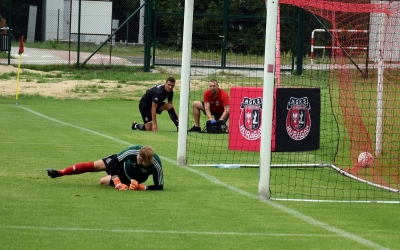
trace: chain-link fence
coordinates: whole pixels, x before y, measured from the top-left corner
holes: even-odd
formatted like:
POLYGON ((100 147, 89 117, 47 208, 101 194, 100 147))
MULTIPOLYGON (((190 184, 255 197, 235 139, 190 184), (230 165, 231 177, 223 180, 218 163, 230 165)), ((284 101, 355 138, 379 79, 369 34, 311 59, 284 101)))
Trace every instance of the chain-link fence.
MULTIPOLYGON (((184 0, 114 0, 110 1, 56 0, 49 1, 37 0, 8 0, 0 4, 0 15, 7 20, 8 33, 4 41, 0 38, 0 49, 8 50, 7 46, 2 47, 1 41, 11 46, 9 57, 0 56, 0 64, 16 64, 20 37, 25 36, 25 50, 23 58, 25 64, 75 64, 79 66, 86 64, 127 65, 143 66, 148 71, 152 65, 180 66, 183 32, 184 0)), ((265 2, 257 0, 236 1, 222 0, 195 1, 193 27, 192 66, 222 68, 239 68, 262 69, 264 59, 265 27, 265 2)), ((280 50, 287 70, 293 70, 295 56, 304 56, 303 32, 298 22, 299 10, 292 6, 282 4, 280 13, 280 50)))
MULTIPOLYGON (((214 1, 194 1, 192 45, 192 56, 191 65, 195 67, 204 67, 234 69, 263 69, 265 40, 266 9, 264 1, 255 1, 251 0, 241 1, 215 0, 214 1)), ((184 1, 168 0, 154 0, 154 33, 155 43, 153 49, 153 65, 180 65, 179 57, 174 58, 174 54, 180 54, 182 43, 184 19, 184 1), (171 56, 164 56, 167 52, 171 56)), ((297 21, 291 6, 284 6, 281 35, 286 38, 280 40, 285 44, 281 44, 281 51, 285 51, 288 56, 285 61, 291 70, 293 69, 293 40, 298 38, 292 34, 297 30, 296 25, 297 21)))
POLYGON ((100 64, 144 65, 144 30, 145 24, 144 1, 129 1, 125 0, 105 1, 55 0, 50 1, 34 0, 8 0, 0 5, 0 14, 6 23, 3 27, 9 28, 7 38, 11 46, 9 62, 3 54, 0 64, 14 64, 18 54, 18 49, 21 36, 24 36, 25 48, 23 58, 24 64, 74 64, 81 65, 85 63, 100 64))

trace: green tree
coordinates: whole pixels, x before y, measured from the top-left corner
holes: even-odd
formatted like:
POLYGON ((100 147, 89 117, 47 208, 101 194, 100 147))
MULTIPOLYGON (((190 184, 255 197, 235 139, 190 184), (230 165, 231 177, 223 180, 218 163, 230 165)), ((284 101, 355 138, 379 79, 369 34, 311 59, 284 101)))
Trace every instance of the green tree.
MULTIPOLYGON (((257 0, 205 0, 203 1, 195 1, 194 6, 193 35, 193 49, 213 51, 220 50, 222 41, 220 36, 223 35, 224 13, 224 7, 228 5, 227 20, 227 34, 228 48, 239 50, 244 53, 260 51, 259 45, 263 45, 263 38, 265 31, 265 2, 257 0)), ((183 28, 183 15, 185 2, 181 0, 168 0, 162 1, 156 0, 156 4, 155 9, 158 14, 157 25, 157 30, 163 30, 158 35, 157 40, 164 42, 166 46, 175 46, 178 50, 181 46, 183 28)))

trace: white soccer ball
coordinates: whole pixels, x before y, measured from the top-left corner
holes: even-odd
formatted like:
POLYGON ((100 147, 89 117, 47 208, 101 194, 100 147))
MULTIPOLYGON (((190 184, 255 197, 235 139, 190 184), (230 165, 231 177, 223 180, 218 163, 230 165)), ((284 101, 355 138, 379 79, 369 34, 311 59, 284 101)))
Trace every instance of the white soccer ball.
POLYGON ((362 167, 369 167, 373 165, 373 161, 374 161, 372 154, 368 152, 363 152, 359 154, 358 159, 358 165, 362 167))

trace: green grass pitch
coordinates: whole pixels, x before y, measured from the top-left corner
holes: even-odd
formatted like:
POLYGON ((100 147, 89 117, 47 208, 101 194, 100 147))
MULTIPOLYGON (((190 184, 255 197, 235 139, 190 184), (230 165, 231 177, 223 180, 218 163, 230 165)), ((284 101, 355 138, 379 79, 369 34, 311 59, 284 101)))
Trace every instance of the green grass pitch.
POLYGON ((348 249, 398 249, 400 244, 400 208, 395 204, 335 203, 317 203, 278 201, 262 202, 257 199, 258 179, 258 168, 240 169, 217 169, 210 167, 180 167, 176 165, 177 133, 173 133, 174 126, 166 113, 159 116, 160 131, 156 133, 130 130, 132 119, 141 120, 136 101, 108 100, 59 100, 37 97, 21 98, 17 106, 13 98, 0 97, 0 241, 2 249, 164 249, 348 249), (160 192, 117 192, 113 188, 100 186, 97 182, 105 173, 93 173, 50 179, 46 174, 46 167, 63 168, 78 162, 96 160, 124 149, 132 144, 138 145, 151 144, 162 158, 165 178, 165 190, 160 192))

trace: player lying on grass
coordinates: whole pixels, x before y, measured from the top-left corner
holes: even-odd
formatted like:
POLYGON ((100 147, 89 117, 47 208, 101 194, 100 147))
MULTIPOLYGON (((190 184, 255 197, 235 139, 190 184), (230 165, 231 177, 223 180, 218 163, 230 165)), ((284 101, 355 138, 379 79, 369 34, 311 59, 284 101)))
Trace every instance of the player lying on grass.
POLYGON ((100 185, 106 185, 115 186, 115 189, 120 190, 163 190, 163 173, 161 161, 158 155, 156 154, 151 146, 133 146, 117 154, 113 154, 102 159, 92 162, 85 162, 79 163, 61 170, 47 169, 47 174, 52 178, 60 177, 66 175, 71 175, 80 174, 88 172, 93 172, 106 171, 108 175, 100 179, 100 185), (146 186, 142 183, 146 181, 151 174, 153 178, 154 185, 146 186))

